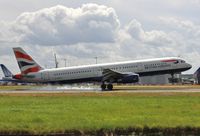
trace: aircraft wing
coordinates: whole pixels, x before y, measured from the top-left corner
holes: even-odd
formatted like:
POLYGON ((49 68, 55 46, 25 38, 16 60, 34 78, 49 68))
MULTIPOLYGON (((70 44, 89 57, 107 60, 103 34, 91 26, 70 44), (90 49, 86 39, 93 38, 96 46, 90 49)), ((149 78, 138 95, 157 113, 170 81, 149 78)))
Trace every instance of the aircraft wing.
POLYGON ((138 82, 139 78, 139 75, 135 73, 131 72, 122 72, 116 71, 109 69, 103 69, 102 75, 103 75, 102 81, 104 82, 108 82, 113 83, 113 82, 122 83, 129 83, 138 82))
POLYGON ((103 74, 103 79, 101 80, 106 81, 115 80, 117 78, 121 78, 123 76, 122 73, 120 73, 116 71, 114 71, 110 69, 103 69, 102 76, 103 74))

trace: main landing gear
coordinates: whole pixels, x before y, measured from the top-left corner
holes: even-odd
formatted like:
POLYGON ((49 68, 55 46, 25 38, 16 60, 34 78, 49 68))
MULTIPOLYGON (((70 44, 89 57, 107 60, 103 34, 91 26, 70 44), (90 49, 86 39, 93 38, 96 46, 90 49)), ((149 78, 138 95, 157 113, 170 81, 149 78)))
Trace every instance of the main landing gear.
POLYGON ((113 88, 113 85, 110 83, 108 84, 102 83, 101 86, 102 91, 109 90, 110 92, 113 88))
POLYGON ((171 73, 172 81, 172 85, 174 85, 175 81, 174 73, 171 73))

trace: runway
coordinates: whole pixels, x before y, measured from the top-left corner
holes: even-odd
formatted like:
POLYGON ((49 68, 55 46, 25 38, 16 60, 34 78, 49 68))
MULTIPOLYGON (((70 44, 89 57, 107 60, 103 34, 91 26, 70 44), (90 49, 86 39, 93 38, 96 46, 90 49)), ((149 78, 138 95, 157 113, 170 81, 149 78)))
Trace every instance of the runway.
POLYGON ((184 89, 186 90, 182 89, 178 90, 177 89, 173 89, 171 90, 117 90, 109 91, 93 90, 2 90, 1 89, 0 94, 20 94, 20 93, 22 94, 27 93, 31 94, 34 93, 32 94, 39 93, 48 93, 46 94, 51 93, 200 93, 200 89, 184 89))
POLYGON ((111 91, 101 91, 101 89, 98 85, 88 84, 75 84, 73 85, 52 85, 34 86, 36 85, 30 86, 2 86, 0 89, 0 94, 22 94, 26 93, 31 94, 40 94, 45 93, 43 94, 61 93, 107 93, 174 93, 180 92, 185 93, 200 93, 200 86, 196 85, 151 85, 152 86, 144 85, 122 85, 124 86, 117 85, 113 87, 115 88, 111 91))

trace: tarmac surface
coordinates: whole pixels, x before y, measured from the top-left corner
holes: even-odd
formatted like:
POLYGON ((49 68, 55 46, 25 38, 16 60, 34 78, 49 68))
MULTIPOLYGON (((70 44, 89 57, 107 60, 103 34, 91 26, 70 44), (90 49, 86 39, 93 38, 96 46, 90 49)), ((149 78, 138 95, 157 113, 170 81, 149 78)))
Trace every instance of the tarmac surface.
POLYGON ((79 90, 75 89, 77 90, 70 89, 72 90, 2 90, 1 89, 0 94, 13 94, 28 93, 32 94, 30 93, 85 93, 89 92, 93 93, 91 92, 98 93, 121 93, 119 92, 125 93, 123 92, 132 93, 163 93, 161 92, 166 93, 174 93, 172 92, 176 93, 178 92, 182 93, 180 92, 187 93, 195 93, 199 92, 200 94, 200 89, 183 89, 177 90, 179 89, 161 90, 156 90, 158 89, 154 90, 117 90, 109 91, 93 90, 86 90, 82 89, 79 90))

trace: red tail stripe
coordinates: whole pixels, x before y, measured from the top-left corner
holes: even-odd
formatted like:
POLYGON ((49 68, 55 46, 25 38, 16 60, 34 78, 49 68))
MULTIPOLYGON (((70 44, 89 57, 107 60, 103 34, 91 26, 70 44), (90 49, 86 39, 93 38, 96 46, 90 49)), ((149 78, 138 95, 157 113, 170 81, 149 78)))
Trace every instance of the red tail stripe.
POLYGON ((176 62, 178 60, 164 60, 161 62, 176 62))
POLYGON ((13 78, 18 79, 22 79, 22 75, 21 74, 17 74, 13 76, 15 77, 13 78))
POLYGON ((33 67, 26 70, 21 73, 26 74, 33 72, 38 72, 40 69, 40 67, 36 66, 37 67, 33 67))
POLYGON ((26 59, 32 61, 34 60, 28 55, 22 53, 18 51, 14 51, 16 58, 21 58, 26 59))

